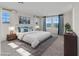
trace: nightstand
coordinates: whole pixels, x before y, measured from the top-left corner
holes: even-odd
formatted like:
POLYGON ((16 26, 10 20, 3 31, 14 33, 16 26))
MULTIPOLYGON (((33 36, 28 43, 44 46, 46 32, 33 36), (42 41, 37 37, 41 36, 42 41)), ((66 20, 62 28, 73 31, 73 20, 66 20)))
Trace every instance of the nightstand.
POLYGON ((8 34, 7 37, 7 41, 16 40, 17 39, 17 35, 15 34, 8 34))

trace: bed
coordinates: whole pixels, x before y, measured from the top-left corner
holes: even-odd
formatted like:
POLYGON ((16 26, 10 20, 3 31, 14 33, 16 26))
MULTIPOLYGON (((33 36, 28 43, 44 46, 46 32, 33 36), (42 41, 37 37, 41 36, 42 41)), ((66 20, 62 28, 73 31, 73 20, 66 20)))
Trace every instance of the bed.
POLYGON ((30 31, 32 32, 19 33, 17 35, 19 40, 25 41, 26 42, 32 45, 30 46, 33 48, 34 48, 38 46, 38 44, 45 40, 52 35, 51 34, 50 32, 40 31, 30 31))

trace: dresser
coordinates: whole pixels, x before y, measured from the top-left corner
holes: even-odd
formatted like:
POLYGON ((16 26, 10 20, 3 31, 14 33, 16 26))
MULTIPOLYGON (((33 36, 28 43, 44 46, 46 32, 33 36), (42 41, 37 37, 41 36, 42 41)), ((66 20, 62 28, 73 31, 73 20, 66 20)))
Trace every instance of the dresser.
POLYGON ((64 36, 64 56, 77 56, 77 35, 74 33, 65 33, 64 36))

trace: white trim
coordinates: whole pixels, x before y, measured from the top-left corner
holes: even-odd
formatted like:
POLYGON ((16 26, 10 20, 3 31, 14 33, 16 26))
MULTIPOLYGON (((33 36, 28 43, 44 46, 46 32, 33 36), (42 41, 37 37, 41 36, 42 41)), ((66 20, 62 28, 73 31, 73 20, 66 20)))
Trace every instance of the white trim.
POLYGON ((75 12, 74 14, 75 9, 73 7, 72 9, 72 26, 74 31, 75 29, 75 24, 74 26, 75 22, 74 19, 75 17, 74 16, 75 12))

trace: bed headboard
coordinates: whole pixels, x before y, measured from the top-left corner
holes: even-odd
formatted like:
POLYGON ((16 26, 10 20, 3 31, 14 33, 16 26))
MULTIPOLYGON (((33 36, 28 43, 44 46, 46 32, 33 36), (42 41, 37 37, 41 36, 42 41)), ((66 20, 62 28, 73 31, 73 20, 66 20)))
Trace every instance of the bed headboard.
POLYGON ((28 27, 18 27, 18 32, 28 32, 28 27))
POLYGON ((33 31, 33 30, 32 26, 20 25, 16 27, 16 31, 19 32, 24 32, 33 31))

